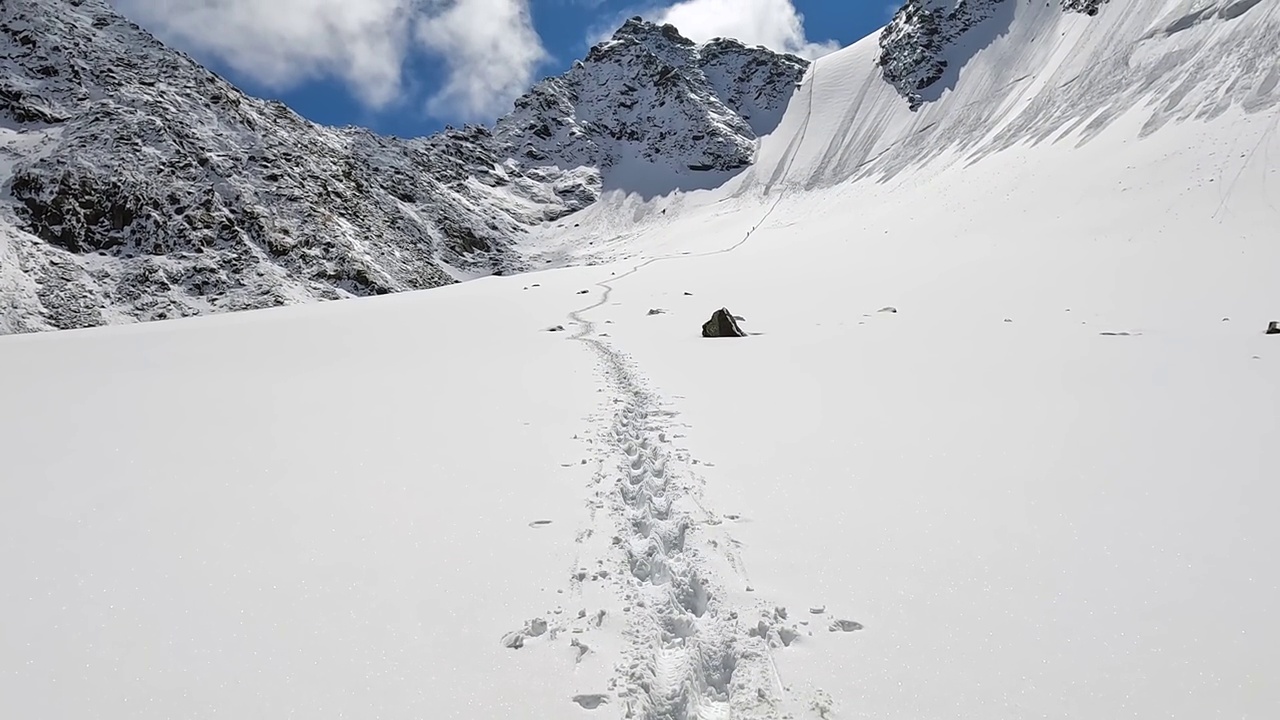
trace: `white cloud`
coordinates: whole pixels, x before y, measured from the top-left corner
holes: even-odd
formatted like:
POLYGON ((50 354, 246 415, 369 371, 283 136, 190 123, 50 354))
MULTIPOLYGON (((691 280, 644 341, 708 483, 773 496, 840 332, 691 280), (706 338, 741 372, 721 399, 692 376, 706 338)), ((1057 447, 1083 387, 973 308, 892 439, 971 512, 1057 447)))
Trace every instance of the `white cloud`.
POLYGON ((442 89, 427 102, 431 113, 450 119, 487 119, 507 108, 515 96, 526 90, 545 53, 530 20, 527 0, 114 0, 120 10, 178 47, 215 60, 243 77, 280 91, 314 79, 336 78, 366 105, 377 110, 403 100, 404 65, 414 54, 426 54, 441 62, 446 70, 442 89))
POLYGON ((511 100, 530 89, 533 71, 547 56, 531 23, 526 0, 459 0, 439 15, 423 19, 418 23, 416 37, 431 51, 445 62, 448 72, 446 83, 428 103, 428 111, 437 116, 445 116, 456 108, 466 108, 472 115, 495 116, 510 108, 511 100))
POLYGON ((646 18, 656 22, 673 24, 685 36, 700 42, 717 37, 730 37, 751 45, 762 45, 776 51, 787 52, 812 59, 839 49, 838 42, 811 42, 806 35, 803 16, 797 10, 791 0, 683 0, 646 14, 646 18))

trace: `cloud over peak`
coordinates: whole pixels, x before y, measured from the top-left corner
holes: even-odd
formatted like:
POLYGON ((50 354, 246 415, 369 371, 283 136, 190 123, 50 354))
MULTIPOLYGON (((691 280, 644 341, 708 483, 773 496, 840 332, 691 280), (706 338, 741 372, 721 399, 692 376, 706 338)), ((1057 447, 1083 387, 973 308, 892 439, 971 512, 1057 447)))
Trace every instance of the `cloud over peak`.
POLYGON ((730 37, 751 45, 762 45, 776 51, 790 53, 811 59, 830 53, 839 48, 836 42, 812 42, 807 38, 803 18, 791 0, 682 0, 673 4, 657 8, 646 16, 657 22, 673 24, 684 35, 699 42, 718 37, 730 37))
MULTIPOLYGON (((489 121, 509 110, 513 100, 532 86, 536 73, 550 57, 530 19, 530 0, 110 0, 124 13, 168 42, 215 63, 240 78, 275 91, 286 91, 316 80, 339 80, 364 107, 378 111, 422 102, 428 114, 446 121, 489 121), (406 79, 406 69, 425 65, 434 69, 428 97, 419 96, 423 84, 406 79)), ((677 26, 684 35, 699 41, 724 36, 811 58, 836 50, 836 43, 812 42, 806 35, 803 18, 791 0, 681 0, 654 5, 653 0, 643 16, 677 26)), ((559 0, 571 13, 597 12, 599 0, 559 0)))
POLYGON ((412 56, 428 56, 440 62, 445 71, 441 87, 427 100, 428 111, 439 117, 453 119, 487 119, 507 109, 512 99, 527 89, 546 54, 530 20, 527 0, 165 0, 113 0, 120 10, 164 39, 200 55, 210 57, 241 76, 278 91, 321 78, 339 79, 364 105, 381 110, 403 98, 404 68, 412 56))

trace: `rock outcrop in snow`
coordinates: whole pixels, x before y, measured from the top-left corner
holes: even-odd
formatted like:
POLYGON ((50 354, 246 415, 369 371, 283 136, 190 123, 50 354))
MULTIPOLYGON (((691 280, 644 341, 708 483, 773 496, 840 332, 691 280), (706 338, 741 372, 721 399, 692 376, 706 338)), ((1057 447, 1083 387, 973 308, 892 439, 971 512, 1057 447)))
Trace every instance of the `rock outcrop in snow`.
POLYGON ((669 28, 633 20, 568 73, 538 85, 495 130, 471 126, 412 141, 380 136, 361 129, 319 127, 279 104, 249 97, 183 54, 173 51, 115 13, 104 0, 8 0, 0 6, 0 178, 7 201, 0 205, 0 332, 82 327, 434 287, 453 282, 455 275, 518 271, 523 264, 509 246, 527 227, 583 208, 599 198, 601 171, 628 154, 659 165, 729 170, 751 162, 760 123, 776 122, 807 64, 798 59, 721 40, 699 47, 669 28))
MULTIPOLYGON (((1013 0, 907 0, 884 29, 879 38, 881 53, 878 61, 883 78, 905 98, 913 110, 918 109, 927 99, 923 92, 939 83, 949 69, 963 63, 963 58, 952 57, 967 34, 1002 13, 1011 14, 1013 0)), ((1062 9, 1092 16, 1097 14, 1106 0, 1060 0, 1062 9)))
POLYGON ((1101 8, 1109 0, 1062 0, 1062 6, 1064 10, 1085 14, 1091 16, 1097 15, 1101 8))
POLYGON ((913 110, 925 102, 921 92, 941 80, 950 63, 946 52, 959 38, 979 24, 993 16, 998 6, 1007 0, 907 0, 881 33, 879 41, 882 52, 878 61, 884 79, 906 98, 913 110))

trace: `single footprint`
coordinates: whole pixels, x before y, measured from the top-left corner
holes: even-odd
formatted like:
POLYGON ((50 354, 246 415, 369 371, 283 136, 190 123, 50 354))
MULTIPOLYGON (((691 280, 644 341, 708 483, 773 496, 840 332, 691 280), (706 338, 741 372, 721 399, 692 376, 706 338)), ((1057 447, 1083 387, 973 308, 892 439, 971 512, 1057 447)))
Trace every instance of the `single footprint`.
POLYGON ((779 638, 784 647, 789 647, 799 636, 799 632, 794 628, 784 626, 779 628, 778 631, 779 638))
POLYGON ((832 621, 829 627, 830 632, 852 632, 860 630, 864 627, 861 623, 848 620, 838 619, 832 621))
POLYGON ((505 648, 517 650, 523 648, 526 639, 539 637, 547 633, 549 628, 547 621, 541 618, 537 618, 529 621, 521 630, 508 633, 502 637, 501 643, 505 648))
POLYGON ((584 709, 592 710, 596 709, 602 705, 608 703, 608 696, 596 693, 597 694, 582 694, 573 696, 572 700, 584 709))

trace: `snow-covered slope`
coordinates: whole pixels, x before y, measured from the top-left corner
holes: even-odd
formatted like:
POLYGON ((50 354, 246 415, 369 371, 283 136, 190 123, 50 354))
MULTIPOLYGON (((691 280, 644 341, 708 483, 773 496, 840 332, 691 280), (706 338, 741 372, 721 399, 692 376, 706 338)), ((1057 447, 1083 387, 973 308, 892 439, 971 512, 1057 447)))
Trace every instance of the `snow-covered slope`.
POLYGON ((386 297, 174 322, 0 339, 0 451, 0 618, 1 694, 13 715, 66 717, 371 716, 398 718, 643 718, 1270 717, 1280 709, 1277 543, 1274 449, 1280 440, 1280 337, 1262 333, 1280 314, 1280 184, 1276 52, 1280 7, 1267 0, 1248 6, 1135 2, 1103 4, 1095 17, 1022 2, 941 93, 913 111, 881 74, 877 36, 817 62, 753 164, 720 188, 653 198, 616 188, 576 216, 548 224, 524 244, 547 265, 598 263, 386 297), (697 331, 713 310, 728 305, 752 337, 705 341, 697 331))
POLYGON ((707 185, 695 170, 741 168, 753 158, 757 130, 781 112, 805 68, 803 60, 718 40, 701 49, 671 29, 633 20, 564 77, 550 79, 521 101, 496 138, 486 127, 468 127, 417 140, 386 138, 355 128, 325 128, 306 121, 282 105, 249 97, 123 19, 102 0, 13 0, 0 7, 0 171, 3 274, 21 290, 6 294, 0 332, 92 326, 434 287, 479 274, 517 271, 525 265, 509 246, 530 225, 565 215, 596 200, 603 170, 622 157, 637 157, 650 178, 677 175, 707 185), (533 158, 543 123, 573 125, 575 134, 555 141, 556 164, 533 158), (665 115, 624 88, 667 87, 665 115), (573 96, 533 117, 529 109, 562 86, 573 96))

